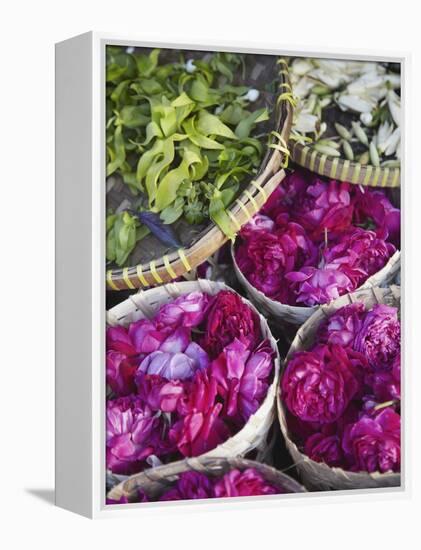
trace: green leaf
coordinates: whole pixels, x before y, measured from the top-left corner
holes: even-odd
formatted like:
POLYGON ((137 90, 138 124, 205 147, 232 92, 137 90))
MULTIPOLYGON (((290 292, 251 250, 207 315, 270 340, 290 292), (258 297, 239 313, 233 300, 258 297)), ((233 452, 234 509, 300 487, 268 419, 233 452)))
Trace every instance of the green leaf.
POLYGON ((145 126, 150 122, 150 117, 144 115, 141 107, 137 106, 128 106, 123 107, 119 114, 119 119, 121 123, 125 126, 129 128, 135 128, 141 126, 145 126))
POLYGON ((231 239, 235 238, 235 231, 233 231, 233 224, 230 218, 226 212, 220 193, 218 191, 210 201, 209 206, 209 213, 210 217, 220 228, 227 237, 231 239))
POLYGON ((237 139, 237 137, 231 129, 227 126, 216 116, 204 110, 200 110, 197 125, 197 130, 205 136, 214 135, 225 137, 231 139, 237 139))
POLYGON ((149 77, 155 69, 157 67, 160 50, 154 48, 148 56, 143 54, 139 54, 135 57, 137 65, 138 72, 140 76, 149 77))
POLYGON ((113 154, 113 158, 111 162, 107 166, 107 177, 113 173, 124 164, 126 157, 124 141, 122 134, 122 129, 120 125, 115 129, 114 138, 113 147, 114 145, 113 154))
POLYGON ((206 149, 219 149, 223 150, 225 147, 221 144, 216 141, 205 136, 199 133, 196 129, 194 125, 195 117, 191 117, 183 123, 183 127, 190 140, 199 147, 202 147, 206 149))
POLYGON ((250 133, 252 129, 255 124, 269 119, 269 115, 266 108, 262 108, 253 112, 248 116, 240 121, 236 128, 235 132, 239 139, 243 139, 249 137, 250 133))

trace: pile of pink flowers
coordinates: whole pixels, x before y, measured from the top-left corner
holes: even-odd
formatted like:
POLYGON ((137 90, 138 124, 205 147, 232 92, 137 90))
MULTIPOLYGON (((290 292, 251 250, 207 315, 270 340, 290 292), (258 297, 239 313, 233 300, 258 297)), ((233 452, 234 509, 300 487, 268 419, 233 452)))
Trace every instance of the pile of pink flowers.
POLYGON ((351 471, 381 472, 400 471, 400 325, 397 309, 386 305, 377 305, 366 313, 362 303, 354 303, 339 310, 320 326, 314 345, 310 350, 296 352, 286 366, 281 383, 281 394, 288 411, 287 421, 294 440, 311 459, 351 471))
MULTIPOLYGON (((172 488, 166 491, 158 498, 152 500, 165 501, 172 501, 192 499, 217 498, 279 494, 286 492, 281 487, 276 487, 265 480, 261 473, 254 468, 248 468, 242 471, 237 469, 233 469, 219 477, 209 477, 202 473, 190 471, 181 474, 172 488)), ((135 501, 140 502, 147 502, 151 500, 143 491, 139 490, 135 501)), ((122 497, 119 501, 107 500, 108 504, 117 504, 130 502, 126 497, 122 497)))
POLYGON ((333 180, 329 181, 304 170, 297 170, 288 175, 271 196, 262 210, 241 230, 239 242, 236 247, 235 256, 238 267, 252 285, 273 300, 290 305, 312 306, 329 302, 346 293, 353 291, 363 284, 366 279, 384 267, 399 245, 400 229, 400 211, 392 205, 384 192, 333 180))
POLYGON ((107 328, 107 382, 110 391, 107 403, 106 424, 107 466, 113 473, 128 474, 138 472, 149 465, 202 454, 218 446, 240 430, 264 400, 270 383, 274 362, 274 353, 268 341, 263 338, 258 315, 233 291, 220 291, 215 297, 197 291, 180 297, 161 307, 152 320, 143 319, 133 323, 127 328, 120 326, 107 328))

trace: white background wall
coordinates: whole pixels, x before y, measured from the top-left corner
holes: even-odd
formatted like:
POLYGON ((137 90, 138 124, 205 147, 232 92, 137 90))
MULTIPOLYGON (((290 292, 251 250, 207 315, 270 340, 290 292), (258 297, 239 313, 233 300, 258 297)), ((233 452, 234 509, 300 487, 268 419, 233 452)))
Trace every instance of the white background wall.
POLYGON ((118 0, 16 1, 3 3, 1 12, 0 101, 0 197, 0 304, 1 318, 0 475, 1 537, 4 548, 121 548, 125 546, 159 548, 280 548, 369 549, 414 548, 419 540, 420 468, 420 363, 417 359, 415 345, 409 351, 409 365, 412 369, 412 422, 409 435, 412 445, 412 497, 352 502, 307 503, 251 510, 233 509, 229 512, 165 512, 146 518, 92 522, 53 507, 48 501, 52 499, 54 458, 53 435, 53 328, 53 266, 54 220, 53 216, 54 100, 54 42, 92 29, 132 35, 140 38, 204 42, 208 39, 241 40, 251 43, 270 42, 281 46, 331 47, 413 52, 412 100, 408 115, 414 160, 407 181, 410 198, 408 211, 417 223, 409 227, 406 251, 408 267, 414 277, 414 284, 407 283, 407 318, 416 343, 421 333, 415 310, 419 308, 419 210, 420 206, 419 135, 420 70, 420 30, 414 2, 370 1, 325 1, 275 2, 179 0, 140 1, 118 0))

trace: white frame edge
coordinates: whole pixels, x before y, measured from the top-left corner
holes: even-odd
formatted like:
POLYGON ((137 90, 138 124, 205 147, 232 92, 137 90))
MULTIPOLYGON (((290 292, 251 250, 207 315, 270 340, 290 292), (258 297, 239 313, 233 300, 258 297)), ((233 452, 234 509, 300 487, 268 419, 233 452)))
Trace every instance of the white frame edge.
MULTIPOLYGON (((275 44, 253 45, 230 41, 187 44, 179 40, 164 42, 150 38, 146 41, 104 33, 90 32, 56 44, 56 505, 91 518, 138 516, 140 510, 146 515, 164 513, 164 507, 173 514, 186 511, 221 510, 236 507, 255 508, 265 506, 298 505, 345 501, 377 501, 389 494, 396 498, 408 498, 410 494, 409 476, 410 466, 408 447, 410 420, 408 416, 408 361, 405 355, 402 446, 403 450, 402 486, 398 488, 329 492, 188 502, 132 504, 124 506, 105 506, 105 289, 105 192, 103 183, 105 176, 104 140, 105 136, 105 45, 119 44, 127 46, 232 51, 250 53, 295 55, 344 59, 384 60, 400 62, 402 67, 404 158, 402 173, 402 190, 408 186, 408 146, 405 139, 407 119, 409 53, 393 55, 388 52, 363 52, 356 50, 289 48, 275 44)), ((403 207, 403 262, 402 279, 406 280, 405 255, 408 194, 406 190, 401 194, 403 207)), ((404 329, 408 322, 404 288, 403 293, 404 329)))

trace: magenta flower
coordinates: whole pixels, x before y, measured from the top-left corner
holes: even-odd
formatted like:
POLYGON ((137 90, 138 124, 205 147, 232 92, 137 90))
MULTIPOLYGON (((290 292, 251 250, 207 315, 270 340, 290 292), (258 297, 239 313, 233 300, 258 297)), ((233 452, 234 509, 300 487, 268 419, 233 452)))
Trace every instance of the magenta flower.
POLYGON ((254 468, 249 468, 241 472, 239 469, 234 469, 226 473, 220 480, 216 481, 214 489, 216 497, 227 497, 250 496, 276 494, 283 493, 282 489, 276 487, 267 482, 259 472, 254 468))
POLYGON ((160 420, 143 402, 139 397, 133 395, 112 400, 107 402, 106 424, 107 466, 113 473, 128 474, 133 473, 138 470, 147 457, 153 454, 165 454, 166 448, 160 437, 160 420))
POLYGON ((362 369, 365 365, 364 357, 350 349, 335 345, 318 345, 310 351, 297 352, 287 364, 282 380, 282 397, 289 410, 302 420, 310 422, 330 423, 336 421, 344 412, 351 400, 361 388, 362 369))
POLYGON ((126 328, 122 326, 116 326, 114 327, 108 327, 106 333, 106 342, 107 350, 110 350, 122 353, 127 356, 131 356, 138 353, 130 337, 126 328))
POLYGON ((216 360, 211 364, 211 376, 218 383, 218 392, 224 398, 225 404, 224 409, 227 415, 240 423, 247 421, 250 416, 256 412, 268 390, 268 382, 273 366, 273 351, 266 340, 251 354, 241 341, 235 340, 227 346, 216 360))
POLYGON ((391 243, 387 243, 383 240, 378 238, 373 231, 369 231, 359 228, 352 228, 339 236, 337 242, 334 246, 328 247, 324 252, 324 256, 326 263, 331 264, 344 265, 357 268, 362 271, 355 284, 358 285, 366 278, 377 272, 383 268, 396 249, 391 243))
POLYGON ((169 439, 178 449, 183 456, 198 456, 207 452, 213 449, 228 439, 231 435, 229 428, 220 417, 222 407, 222 403, 218 403, 206 412, 196 412, 188 414, 176 422, 171 428, 169 434, 169 439))
POLYGON ((155 324, 158 328, 167 327, 171 327, 174 329, 180 326, 187 328, 197 326, 202 322, 205 317, 210 298, 207 294, 196 291, 186 295, 182 295, 161 307, 154 320, 155 324))
POLYGON ((165 492, 159 499, 161 501, 168 501, 194 499, 215 498, 215 492, 213 482, 204 474, 193 471, 188 471, 181 474, 174 486, 174 487, 165 492))
POLYGON ((275 228, 275 224, 273 220, 269 217, 259 213, 252 217, 250 221, 241 228, 241 235, 247 235, 254 232, 258 232, 263 231, 271 233, 275 228))
POLYGON ((384 408, 373 416, 368 415, 364 415, 355 423, 350 425, 345 431, 343 442, 343 448, 352 464, 351 469, 353 471, 381 472, 400 471, 400 416, 390 408, 384 408))
POLYGON ((165 330, 158 330, 154 322, 147 319, 143 319, 133 323, 129 326, 128 333, 137 353, 140 354, 146 354, 158 350, 163 343, 172 332, 170 328, 165 327, 165 330))
POLYGON ((157 375, 146 375, 139 372, 136 377, 136 382, 138 394, 151 410, 171 413, 175 411, 180 402, 185 396, 185 388, 183 383, 179 380, 168 380, 157 375))
POLYGON ((325 435, 319 432, 313 434, 306 440, 305 447, 305 454, 311 459, 317 462, 321 462, 333 467, 343 467, 344 463, 344 457, 341 445, 341 440, 337 434, 331 435, 325 435))
POLYGON ((398 319, 396 308, 381 304, 379 304, 366 314, 359 332, 356 337, 354 345, 356 350, 364 354, 373 369, 390 369, 395 358, 400 352, 400 323, 398 319))
POLYGON ((217 395, 217 381, 211 374, 210 369, 204 370, 197 370, 192 380, 184 382, 184 387, 185 389, 183 397, 178 403, 178 413, 183 416, 198 412, 206 413, 214 406, 217 395))
POLYGON ((106 359, 106 373, 107 383, 113 392, 118 396, 128 395, 136 391, 136 387, 134 381, 134 376, 137 369, 137 359, 128 357, 123 353, 110 350, 107 352, 106 359))
POLYGON ((363 303, 353 303, 338 310, 320 325, 317 336, 318 342, 323 343, 337 344, 344 346, 353 346, 356 335, 360 329, 365 312, 363 303))
POLYGON ((209 308, 207 314, 205 333, 202 341, 202 345, 212 358, 218 356, 224 348, 236 338, 240 340, 246 345, 247 349, 253 349, 261 338, 260 325, 258 315, 246 304, 242 300, 236 293, 228 291, 220 291, 209 308))
POLYGON ((309 267, 304 267, 299 271, 294 271, 286 274, 285 278, 291 282, 296 294, 296 302, 309 306, 314 306, 320 304, 328 303, 342 295, 355 289, 357 285, 352 280, 355 274, 355 269, 349 277, 338 265, 333 264, 329 264, 322 268, 309 267))
POLYGON ((383 191, 371 189, 367 187, 362 188, 358 186, 355 190, 355 224, 363 224, 370 220, 375 223, 377 236, 381 239, 389 241, 398 247, 400 242, 400 210, 392 205, 390 201, 383 191))
POLYGON ((388 401, 400 401, 401 395, 401 384, 400 361, 400 356, 398 353, 394 359, 391 368, 387 371, 377 371, 375 370, 366 375, 366 384, 372 387, 375 398, 380 403, 388 401))

